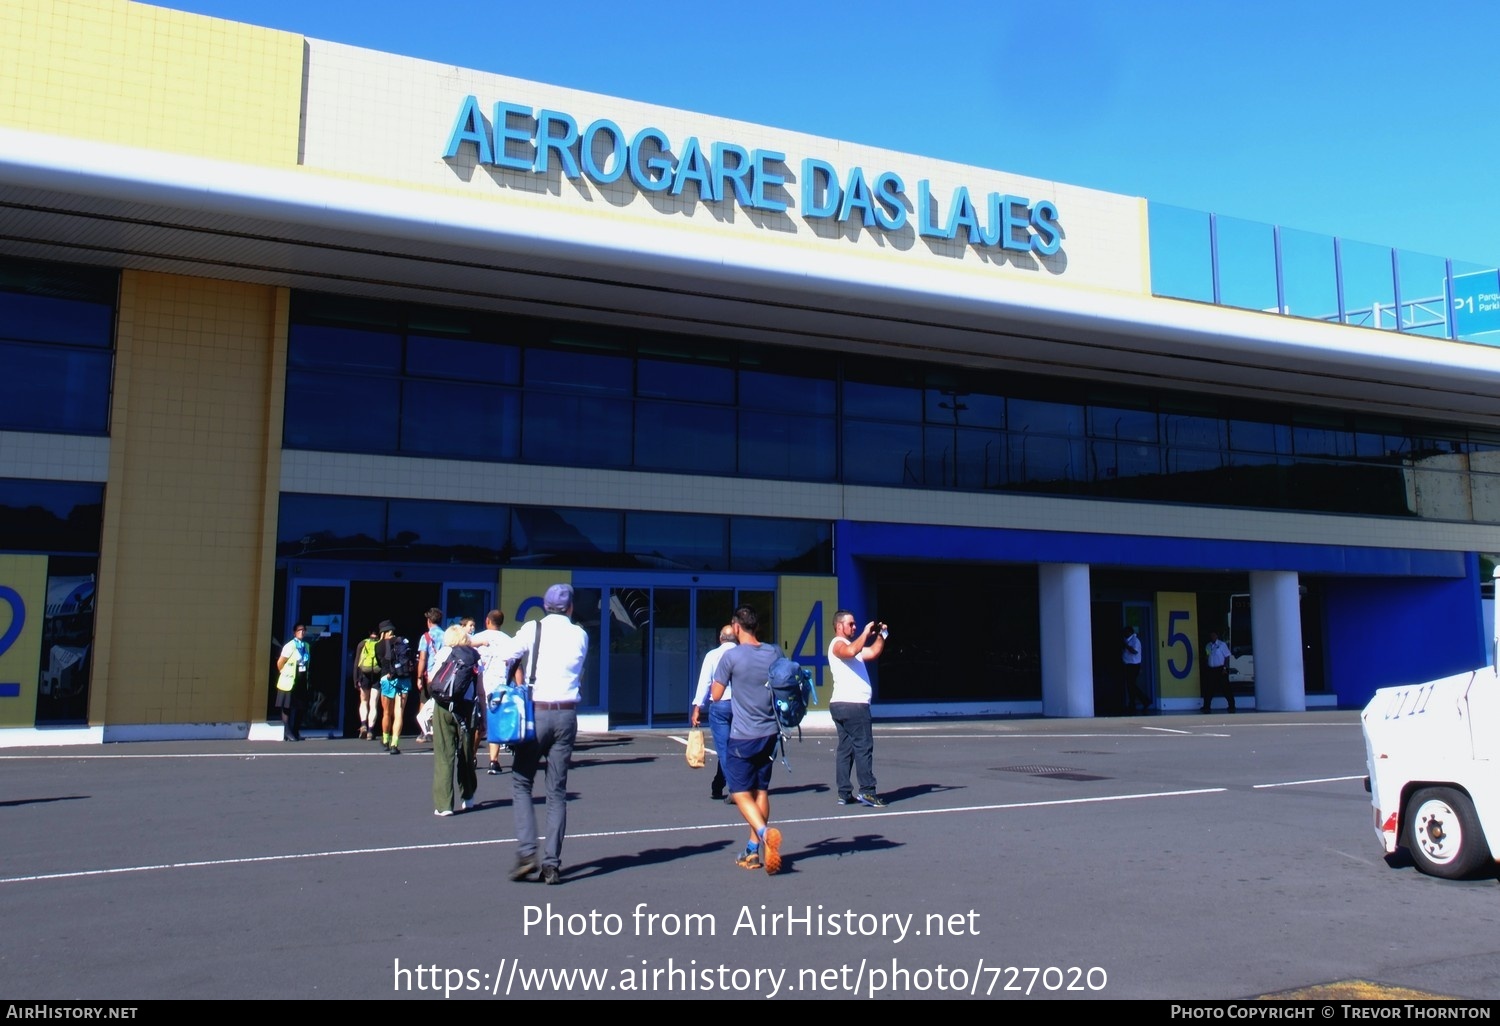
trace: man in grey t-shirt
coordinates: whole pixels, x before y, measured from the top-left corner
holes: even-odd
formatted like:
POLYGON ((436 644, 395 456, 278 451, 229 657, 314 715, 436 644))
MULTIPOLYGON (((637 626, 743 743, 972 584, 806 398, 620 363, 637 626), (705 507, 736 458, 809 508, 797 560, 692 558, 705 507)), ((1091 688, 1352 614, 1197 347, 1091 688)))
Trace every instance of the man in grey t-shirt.
POLYGON ((750 830, 749 842, 736 861, 741 868, 760 869, 774 875, 781 867, 781 831, 769 825, 769 790, 774 754, 779 733, 772 692, 767 685, 770 667, 782 655, 776 645, 759 641, 759 618, 751 606, 740 606, 731 618, 738 645, 724 654, 715 670, 709 697, 719 701, 727 687, 731 693, 733 716, 724 768, 729 792, 750 830))

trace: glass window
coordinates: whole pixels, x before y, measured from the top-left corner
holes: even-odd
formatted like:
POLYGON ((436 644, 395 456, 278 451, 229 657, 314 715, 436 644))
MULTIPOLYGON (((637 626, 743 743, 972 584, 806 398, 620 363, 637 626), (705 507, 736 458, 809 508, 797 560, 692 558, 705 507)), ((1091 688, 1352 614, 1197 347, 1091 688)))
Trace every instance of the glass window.
POLYGON ((411 500, 390 500, 388 510, 388 554, 391 558, 450 563, 485 563, 502 562, 508 549, 510 510, 506 506, 411 500))
POLYGON ((1151 289, 1154 295, 1213 303, 1212 260, 1208 213, 1156 203, 1148 203, 1151 289))
POLYGON ((1258 311, 1279 312, 1276 278, 1276 257, 1274 231, 1271 225, 1228 217, 1215 217, 1220 285, 1219 301, 1223 305, 1258 311))
POLYGON ((1334 256, 1334 239, 1330 236, 1281 227, 1279 231, 1285 312, 1290 315, 1334 323, 1338 322, 1338 280, 1334 256))
POLYGON ((636 468, 720 474, 733 474, 736 463, 736 417, 733 409, 674 403, 640 401, 636 405, 634 464, 636 468))
POLYGON ((447 381, 490 382, 500 384, 517 384, 520 377, 520 350, 514 346, 497 343, 457 338, 438 338, 426 336, 409 336, 407 345, 406 372, 415 377, 440 378, 447 381))
POLYGON ((851 483, 919 486, 924 483, 924 447, 921 425, 848 420, 845 424, 842 449, 844 480, 851 483))
POLYGON ((625 550, 640 566, 658 569, 702 570, 723 570, 728 568, 727 522, 724 517, 681 514, 629 512, 625 514, 625 550))
POLYGON ((774 410, 792 413, 832 415, 836 412, 836 388, 833 378, 822 379, 742 369, 739 374, 739 403, 743 409, 774 410))
POLYGON ((627 400, 605 400, 597 397, 548 394, 527 389, 524 397, 523 454, 526 461, 567 466, 629 466, 632 455, 632 403, 627 400))
POLYGON ((531 507, 514 507, 512 541, 515 548, 513 563, 547 565, 599 565, 611 561, 600 557, 617 557, 622 551, 622 516, 619 512, 531 507))
POLYGON ((845 381, 843 388, 844 413, 846 417, 852 417, 901 422, 921 422, 923 410, 923 391, 912 387, 852 381, 845 381))
POLYGON ((520 397, 514 389, 481 384, 408 380, 402 386, 404 416, 401 423, 401 452, 443 457, 467 456, 492 461, 517 459, 520 447, 520 397))
POLYGON ((283 445, 292 448, 353 452, 393 453, 397 451, 397 426, 400 419, 399 384, 397 379, 322 372, 289 370, 287 375, 283 437, 283 445))
POLYGON ((283 557, 311 556, 362 557, 380 554, 384 551, 386 504, 382 499, 334 496, 282 494, 277 529, 277 555, 283 557))
POLYGON ((837 451, 835 421, 833 417, 800 416, 743 410, 739 416, 740 430, 738 444, 740 474, 746 476, 796 480, 833 481, 836 475, 837 451))
POLYGON ((660 398, 719 404, 733 404, 735 383, 733 371, 727 367, 688 363, 642 359, 637 362, 637 395, 647 398, 660 398))
POLYGON ((741 517, 730 517, 730 569, 741 572, 773 572, 832 573, 831 525, 823 521, 741 517))
POLYGON ((1149 410, 1133 409, 1091 405, 1088 409, 1089 436, 1099 438, 1156 443, 1158 439, 1158 426, 1156 414, 1149 410))
POLYGON ((1282 454, 1291 452, 1291 431, 1288 425, 1246 420, 1231 420, 1228 425, 1230 448, 1234 451, 1282 454))
POLYGON ((396 373, 401 365, 401 341, 398 335, 386 332, 295 323, 289 328, 288 351, 288 366, 295 368, 320 368, 350 372, 375 372, 396 373))
POLYGON ((606 355, 574 349, 528 349, 525 355, 525 382, 528 389, 552 389, 599 394, 630 395, 633 386, 632 361, 628 356, 606 355))
POLYGON ((108 426, 112 355, 109 351, 23 343, 0 343, 0 428, 29 431, 82 434, 105 434, 108 426))
POLYGON ((118 272, 114 270, 27 260, 0 260, 0 338, 107 348, 112 347, 114 311, 118 289, 118 272))
POLYGON ((1339 251, 1346 323, 1385 330, 1393 330, 1397 323, 1395 305, 1392 253, 1390 249, 1365 243, 1340 240, 1339 251))
POLYGON ((1332 417, 1324 418, 1301 413, 1294 420, 1292 431, 1293 452, 1297 455, 1327 456, 1342 457, 1355 455, 1354 433, 1348 430, 1341 418, 1332 417))
POLYGON ((1408 333, 1444 338, 1448 337, 1448 320, 1447 263, 1443 258, 1406 251, 1397 251, 1396 255, 1400 289, 1400 330, 1408 333))
POLYGON ((984 489, 1002 486, 1004 479, 1004 437, 1002 432, 937 426, 929 426, 924 431, 924 483, 930 487, 949 487, 965 489, 984 489))
POLYGON ((1035 485, 1055 486, 1062 491, 1071 491, 1068 485, 1086 480, 1083 442, 1081 438, 1060 437, 1023 431, 1013 431, 1006 434, 1008 483, 1024 488, 1035 485))
POLYGON ((925 417, 928 423, 977 426, 999 428, 1005 425, 1005 396, 973 393, 953 388, 928 388, 925 392, 925 417))
POLYGON ((104 485, 96 483, 57 482, 32 480, 0 479, 0 543, 7 552, 98 554, 102 527, 102 506, 104 485))
POLYGON ((1034 399, 1012 398, 1007 403, 1006 426, 1013 432, 1082 437, 1084 433, 1084 422, 1083 407, 1078 404, 1052 402, 1034 399))

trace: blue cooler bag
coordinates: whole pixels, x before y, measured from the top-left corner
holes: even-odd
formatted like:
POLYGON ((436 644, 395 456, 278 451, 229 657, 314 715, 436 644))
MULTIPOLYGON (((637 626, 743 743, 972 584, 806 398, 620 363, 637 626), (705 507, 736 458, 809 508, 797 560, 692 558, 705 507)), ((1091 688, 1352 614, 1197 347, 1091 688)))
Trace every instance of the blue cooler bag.
POLYGON ((529 686, 506 685, 487 695, 486 708, 486 740, 490 743, 511 744, 535 740, 536 734, 534 709, 529 686))

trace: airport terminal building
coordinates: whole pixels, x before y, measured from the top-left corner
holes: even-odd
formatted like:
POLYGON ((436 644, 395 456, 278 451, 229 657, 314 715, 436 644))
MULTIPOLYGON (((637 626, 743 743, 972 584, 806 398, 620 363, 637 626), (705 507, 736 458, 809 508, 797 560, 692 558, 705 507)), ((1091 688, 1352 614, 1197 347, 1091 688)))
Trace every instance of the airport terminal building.
POLYGON ((273 737, 274 658, 296 622, 311 628, 312 729, 354 733, 353 645, 384 618, 415 639, 431 605, 454 617, 503 608, 513 630, 552 581, 570 580, 591 647, 581 726, 607 730, 683 725, 701 658, 737 603, 756 605, 787 652, 817 670, 822 701, 834 610, 891 624, 875 683, 876 716, 1106 716, 1126 711, 1119 644, 1128 624, 1147 642, 1142 682, 1157 709, 1196 710, 1208 632, 1231 640, 1241 708, 1359 707, 1379 685, 1443 676, 1486 661, 1488 555, 1500 550, 1500 282, 1489 267, 1167 207, 1125 196, 505 77, 119 0, 11 0, 0 22, 0 745, 196 737, 273 737))

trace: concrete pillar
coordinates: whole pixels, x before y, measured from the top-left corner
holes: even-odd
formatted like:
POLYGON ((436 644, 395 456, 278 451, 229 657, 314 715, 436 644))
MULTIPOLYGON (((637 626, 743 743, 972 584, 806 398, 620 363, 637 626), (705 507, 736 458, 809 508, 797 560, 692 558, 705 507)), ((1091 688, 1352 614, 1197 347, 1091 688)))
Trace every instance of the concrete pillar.
POLYGON ((1264 711, 1305 711, 1306 705, 1300 613, 1300 592, 1297 573, 1288 571, 1250 572, 1251 615, 1252 619, 1256 709, 1264 711))
POLYGON ((1087 718, 1094 716, 1090 581, 1088 564, 1040 564, 1039 569, 1041 663, 1044 716, 1087 718))

